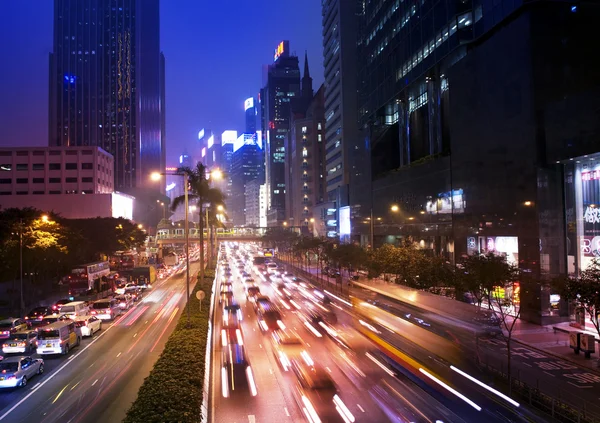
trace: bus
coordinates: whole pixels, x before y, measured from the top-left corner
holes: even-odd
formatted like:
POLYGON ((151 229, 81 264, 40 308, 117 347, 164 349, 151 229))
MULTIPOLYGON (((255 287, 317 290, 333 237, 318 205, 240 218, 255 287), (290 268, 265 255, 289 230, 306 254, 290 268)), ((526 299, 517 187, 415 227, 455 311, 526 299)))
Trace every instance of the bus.
POLYGON ((109 262, 107 261, 100 261, 77 266, 71 270, 71 274, 68 276, 69 282, 69 295, 74 296, 93 289, 100 290, 101 281, 103 277, 107 277, 111 272, 109 262))
POLYGON ((116 251, 110 258, 110 269, 115 271, 124 270, 131 270, 139 265, 139 257, 136 251, 116 251))

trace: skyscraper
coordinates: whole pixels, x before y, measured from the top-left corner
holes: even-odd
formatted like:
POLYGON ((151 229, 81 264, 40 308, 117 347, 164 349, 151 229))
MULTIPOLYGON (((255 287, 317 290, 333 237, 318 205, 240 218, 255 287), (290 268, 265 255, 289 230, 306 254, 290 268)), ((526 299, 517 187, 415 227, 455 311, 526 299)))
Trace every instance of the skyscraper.
POLYGON ((54 0, 54 30, 53 51, 50 56, 49 119, 49 146, 100 146, 114 156, 115 185, 117 190, 129 192, 146 185, 152 172, 164 169, 164 118, 164 58, 161 54, 159 42, 159 0, 121 0, 117 6, 112 0, 54 0))
POLYGON ((257 108, 255 106, 254 96, 249 98, 244 101, 245 119, 245 133, 255 133, 256 131, 257 108))
MULTIPOLYGON (((327 200, 331 203, 330 210, 350 205, 350 197, 358 197, 350 192, 360 194, 360 190, 356 188, 366 179, 364 174, 369 168, 366 158, 367 152, 363 144, 359 143, 359 135, 357 119, 357 61, 356 57, 357 27, 357 5, 361 2, 342 0, 322 0, 323 49, 325 69, 325 102, 326 180, 327 200)), ((353 199, 353 204, 358 201, 353 199)))
POLYGON ((231 188, 228 214, 234 226, 242 226, 246 225, 246 184, 253 180, 263 181, 264 177, 264 170, 263 153, 257 141, 257 133, 251 134, 244 133, 240 135, 234 144, 231 162, 231 188))
MULTIPOLYGON (((304 111, 294 111, 291 122, 291 129, 288 133, 286 165, 286 217, 289 227, 300 227, 305 232, 314 234, 315 220, 320 220, 320 216, 314 216, 313 211, 315 206, 324 202, 326 194, 325 189, 325 144, 323 136, 326 129, 324 125, 324 86, 321 86, 315 95, 310 97, 310 101, 304 111)), ((307 72, 307 68, 303 80, 303 97, 312 94, 312 86, 310 91, 304 90, 307 72)))
POLYGON ((265 147, 266 181, 268 196, 268 209, 267 224, 274 227, 285 220, 285 141, 290 127, 291 101, 300 95, 300 73, 298 61, 298 57, 290 54, 288 41, 282 41, 276 48, 274 56, 274 63, 268 66, 266 78, 266 83, 261 91, 261 123, 263 138, 263 143, 265 147))

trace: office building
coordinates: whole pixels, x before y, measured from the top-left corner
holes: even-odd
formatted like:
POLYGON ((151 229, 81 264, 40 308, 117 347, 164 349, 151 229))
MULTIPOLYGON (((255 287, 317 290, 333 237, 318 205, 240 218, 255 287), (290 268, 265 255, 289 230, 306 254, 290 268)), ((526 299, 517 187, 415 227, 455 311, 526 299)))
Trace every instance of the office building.
POLYGON ((46 211, 52 211, 68 218, 116 217, 132 218, 134 198, 114 191, 114 157, 98 147, 22 147, 0 148, 0 207, 5 208, 22 208, 31 207, 46 211))
POLYGON ((255 228, 262 227, 262 228, 266 227, 266 220, 267 200, 266 185, 259 179, 254 179, 246 183, 246 198, 245 202, 246 208, 246 226, 255 228))
MULTIPOLYGON (((326 130, 324 123, 324 95, 325 89, 322 85, 303 111, 297 110, 292 114, 291 125, 287 140, 286 175, 286 219, 288 227, 300 228, 302 233, 313 233, 312 227, 315 222, 313 207, 325 201, 326 194, 325 167, 325 149, 324 134, 326 130)), ((313 91, 304 91, 304 77, 303 79, 303 97, 307 97, 313 91)))
POLYGON ((519 289, 522 318, 540 323, 566 318, 569 310, 549 284, 555 276, 578 273, 596 253, 599 232, 594 210, 600 195, 596 176, 600 134, 596 124, 600 119, 600 111, 595 106, 600 88, 600 70, 595 64, 594 24, 600 17, 600 5, 596 2, 525 2, 508 0, 463 2, 447 1, 414 5, 390 0, 377 3, 365 3, 359 24, 359 116, 365 142, 371 146, 375 246, 410 237, 425 249, 457 263, 463 256, 488 252, 503 254, 523 271, 519 289), (397 205, 396 212, 389 211, 392 204, 397 205))
MULTIPOLYGON (((369 153, 362 139, 360 141, 357 117, 357 57, 356 53, 357 37, 357 7, 361 2, 340 0, 323 0, 322 5, 322 15, 325 88, 325 124, 326 162, 327 200, 330 204, 325 208, 337 210, 352 204, 354 209, 364 208, 364 194, 370 190, 369 162, 365 160, 369 153)), ((337 217, 328 221, 336 220, 336 231, 340 231, 337 217)))
POLYGON ((300 95, 300 72, 297 56, 290 54, 289 41, 282 41, 276 48, 274 56, 274 63, 268 66, 265 84, 261 91, 260 99, 261 103, 261 125, 263 141, 265 148, 265 158, 266 182, 268 194, 268 206, 267 225, 272 226, 281 225, 285 218, 285 158, 286 154, 285 147, 287 133, 290 129, 291 101, 300 95))
POLYGON ((251 98, 246 99, 244 103, 245 119, 245 133, 255 133, 257 129, 257 107, 255 106, 255 102, 254 97, 249 97, 251 98))
POLYGON ((49 119, 49 146, 97 146, 114 155, 115 188, 124 192, 138 191, 145 186, 151 189, 158 189, 149 181, 151 172, 164 170, 164 121, 163 117, 164 109, 164 58, 161 54, 159 43, 159 0, 121 0, 117 8, 112 0, 54 0, 54 28, 53 51, 50 56, 49 119))
POLYGON ((246 226, 246 184, 255 179, 261 182, 264 180, 264 170, 263 153, 257 142, 257 134, 247 134, 245 133, 240 135, 234 144, 232 153, 230 177, 231 179, 231 188, 228 206, 228 214, 233 225, 236 226, 246 226))

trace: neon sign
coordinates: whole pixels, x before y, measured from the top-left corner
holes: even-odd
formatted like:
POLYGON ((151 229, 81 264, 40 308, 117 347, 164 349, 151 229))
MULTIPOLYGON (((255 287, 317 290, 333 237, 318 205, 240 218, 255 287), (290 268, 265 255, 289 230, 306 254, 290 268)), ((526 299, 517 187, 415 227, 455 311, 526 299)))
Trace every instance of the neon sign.
POLYGON ((277 61, 280 56, 284 53, 284 41, 280 42, 275 50, 274 57, 274 61, 277 61))

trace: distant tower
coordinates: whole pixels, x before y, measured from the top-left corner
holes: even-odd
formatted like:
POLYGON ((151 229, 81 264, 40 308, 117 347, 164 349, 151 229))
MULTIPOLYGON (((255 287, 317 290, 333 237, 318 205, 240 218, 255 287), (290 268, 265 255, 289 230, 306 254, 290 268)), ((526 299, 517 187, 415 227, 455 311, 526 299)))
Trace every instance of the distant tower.
POLYGON ((302 79, 301 86, 302 84, 301 90, 301 94, 303 98, 308 100, 308 101, 312 100, 314 94, 313 89, 313 84, 312 86, 313 81, 310 75, 309 69, 309 65, 308 61, 307 52, 305 51, 304 73, 302 79))

